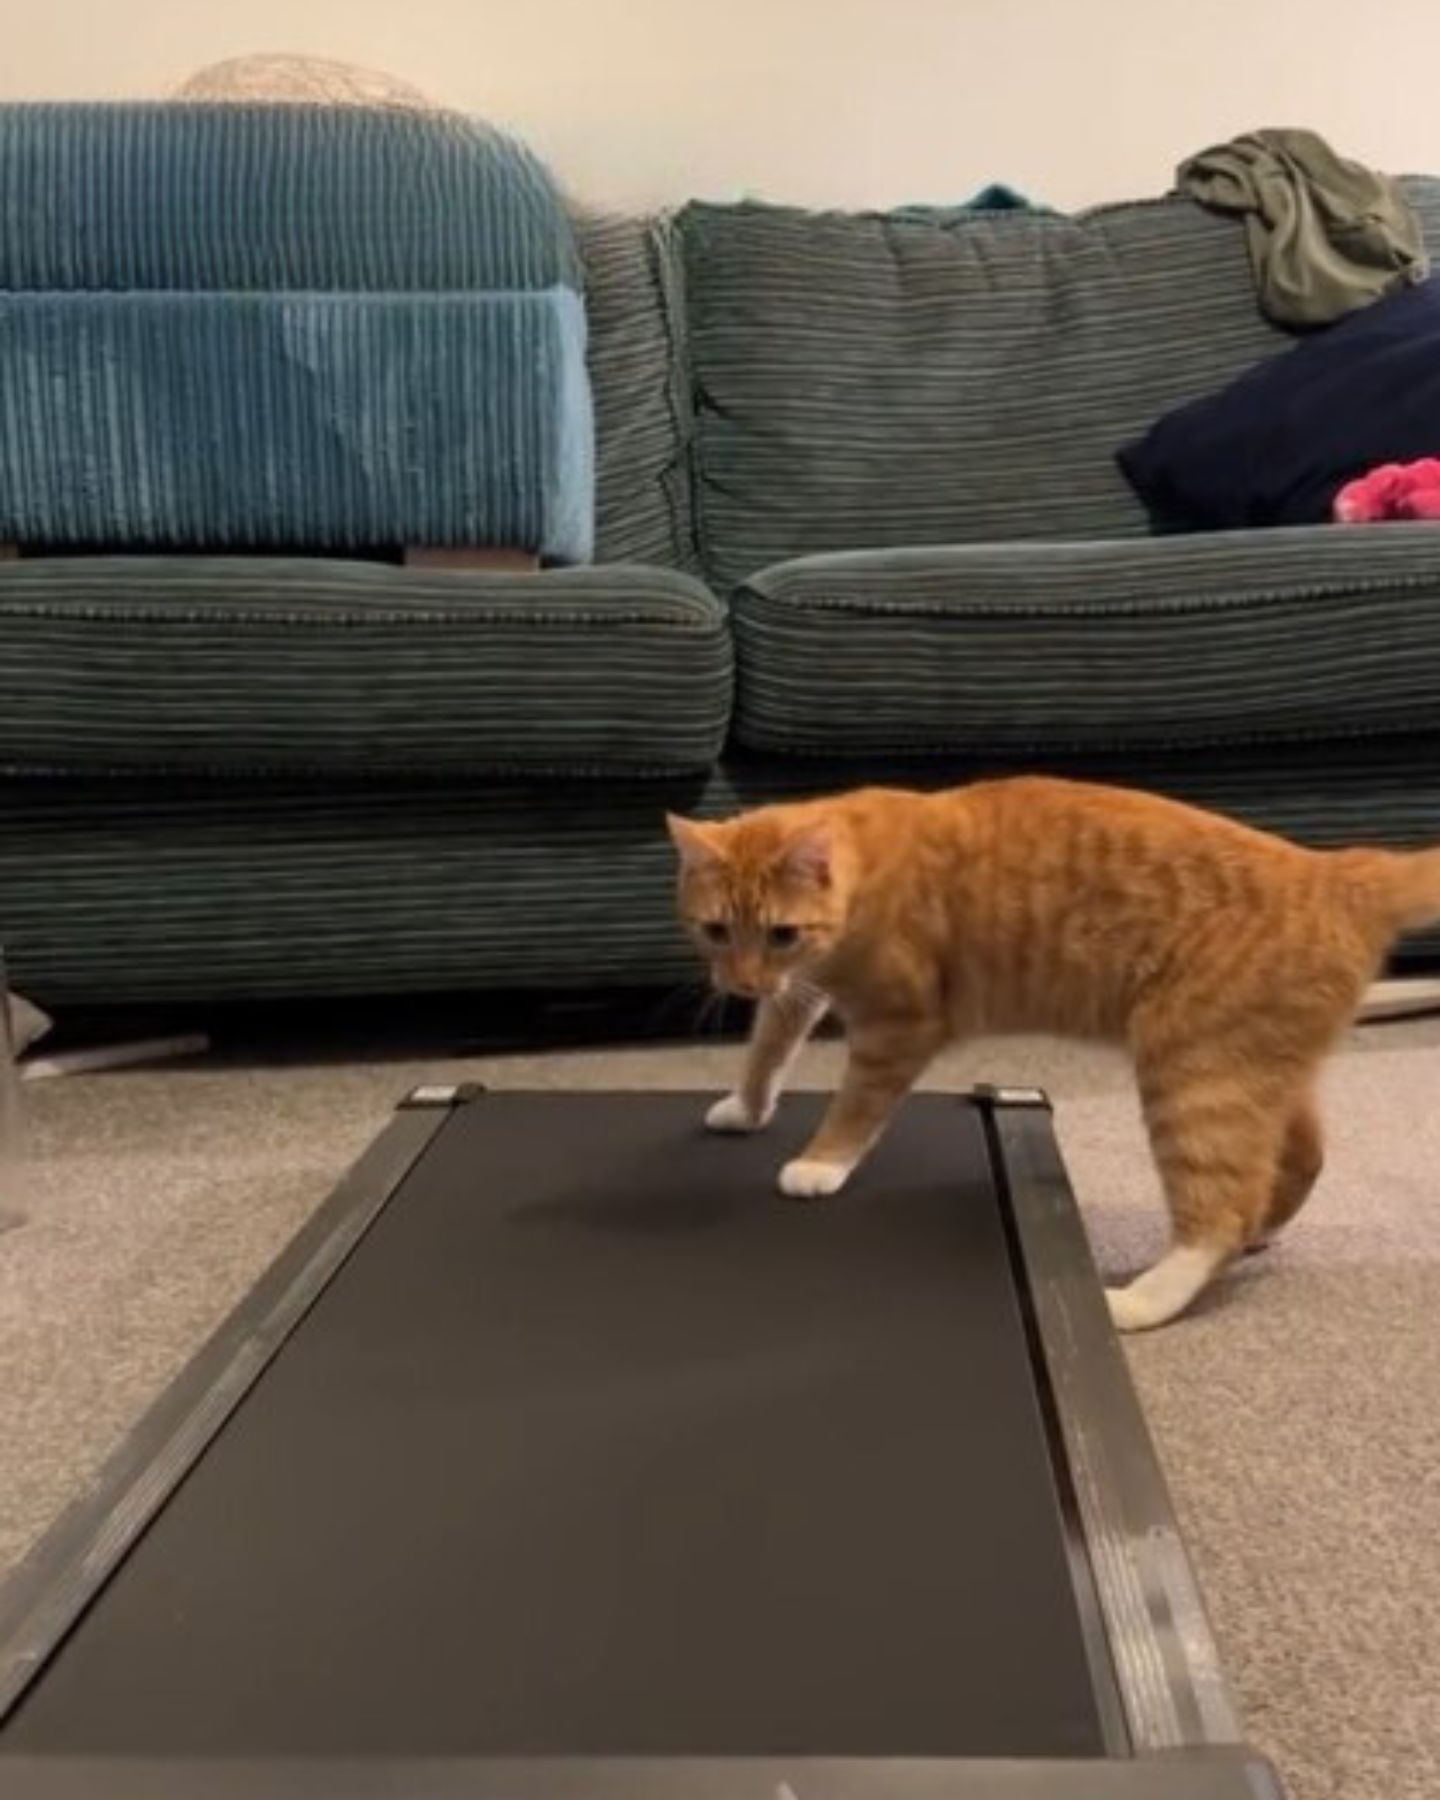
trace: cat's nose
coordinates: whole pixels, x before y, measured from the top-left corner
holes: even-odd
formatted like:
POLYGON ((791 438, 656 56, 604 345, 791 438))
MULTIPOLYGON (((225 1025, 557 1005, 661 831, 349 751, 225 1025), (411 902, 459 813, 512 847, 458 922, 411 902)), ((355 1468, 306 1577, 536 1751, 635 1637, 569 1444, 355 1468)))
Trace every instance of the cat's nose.
POLYGON ((755 999, 762 996, 766 986, 764 972, 757 964, 745 960, 734 963, 727 973, 726 984, 732 993, 742 998, 755 999))

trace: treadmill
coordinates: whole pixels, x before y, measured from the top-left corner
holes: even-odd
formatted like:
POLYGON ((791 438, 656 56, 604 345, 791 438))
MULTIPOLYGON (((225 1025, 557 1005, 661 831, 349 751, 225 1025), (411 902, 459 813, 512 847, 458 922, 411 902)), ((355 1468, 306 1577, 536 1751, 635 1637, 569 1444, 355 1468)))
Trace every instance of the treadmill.
POLYGON ((744 1139, 706 1134, 699 1094, 524 1092, 428 1087, 410 1095, 366 1154, 0 1593, 0 1800, 1009 1800, 1277 1800, 1274 1771, 1241 1743, 1193 1575, 1095 1273, 1043 1094, 1023 1089, 912 1097, 843 1193, 819 1204, 778 1198, 774 1174, 815 1125, 823 1097, 792 1095, 768 1132, 744 1139))

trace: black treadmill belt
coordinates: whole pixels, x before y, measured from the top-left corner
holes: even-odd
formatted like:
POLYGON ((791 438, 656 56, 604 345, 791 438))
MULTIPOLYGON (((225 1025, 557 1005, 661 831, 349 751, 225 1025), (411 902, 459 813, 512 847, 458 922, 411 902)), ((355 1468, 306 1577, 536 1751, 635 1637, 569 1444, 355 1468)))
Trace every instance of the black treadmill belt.
POLYGON ((818 1103, 797 1098, 759 1139, 718 1139, 700 1131, 694 1096, 496 1095, 459 1107, 366 1237, 12 1715, 5 1751, 187 1755, 803 1754, 934 1757, 1101 1755, 1105 1748, 1052 1472, 979 1112, 950 1098, 917 1097, 850 1190, 828 1203, 782 1202, 773 1189, 779 1159, 800 1144, 818 1103))

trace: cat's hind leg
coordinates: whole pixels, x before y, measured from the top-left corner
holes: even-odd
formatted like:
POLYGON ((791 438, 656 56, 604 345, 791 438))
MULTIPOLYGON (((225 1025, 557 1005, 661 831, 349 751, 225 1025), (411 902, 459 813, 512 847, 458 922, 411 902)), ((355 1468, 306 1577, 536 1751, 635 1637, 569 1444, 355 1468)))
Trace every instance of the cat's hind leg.
POLYGON ((1324 1165, 1323 1132, 1313 1096, 1307 1095, 1291 1112, 1282 1141, 1275 1182, 1259 1230, 1250 1247, 1262 1248, 1271 1242, 1302 1208, 1316 1185, 1324 1165))
POLYGON ((1172 1246, 1158 1262, 1124 1287, 1106 1292, 1113 1321, 1124 1332, 1165 1325, 1185 1311, 1210 1281, 1262 1231, 1276 1193, 1292 1102, 1282 1099, 1279 1077, 1257 1078, 1253 1070, 1217 1057, 1213 1063, 1191 1062, 1181 1070, 1141 1069, 1142 1102, 1154 1157, 1163 1182, 1172 1225, 1172 1246))

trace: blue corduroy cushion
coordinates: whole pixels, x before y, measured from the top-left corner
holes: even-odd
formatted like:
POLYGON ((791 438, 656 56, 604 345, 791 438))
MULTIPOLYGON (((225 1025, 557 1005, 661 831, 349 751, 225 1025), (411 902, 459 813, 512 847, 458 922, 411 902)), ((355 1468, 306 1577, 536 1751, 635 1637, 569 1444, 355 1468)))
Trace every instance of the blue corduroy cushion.
POLYGON ((1120 465, 1159 530, 1223 530, 1326 522, 1339 487, 1379 464, 1440 454, 1440 281, 1432 280, 1390 295, 1253 368, 1217 392, 1170 411, 1117 455, 1120 465))
POLYGON ((396 545, 520 547, 561 563, 588 560, 594 535, 594 438, 578 250, 562 197, 534 155, 501 132, 456 114, 284 105, 124 104, 0 105, 0 540, 145 549, 266 547, 341 550, 396 545))
POLYGON ((0 104, 0 289, 78 289, 400 291, 505 290, 581 285, 580 259, 556 184, 531 150, 485 122, 455 113, 283 103, 110 102, 33 102, 0 104))
POLYGON ((518 546, 563 563, 589 559, 593 528, 593 444, 582 303, 570 289, 503 294, 0 294, 0 541, 226 547, 289 545, 341 549, 405 544, 518 546))

